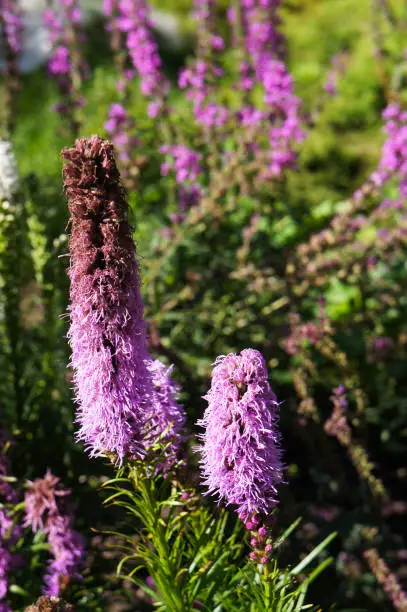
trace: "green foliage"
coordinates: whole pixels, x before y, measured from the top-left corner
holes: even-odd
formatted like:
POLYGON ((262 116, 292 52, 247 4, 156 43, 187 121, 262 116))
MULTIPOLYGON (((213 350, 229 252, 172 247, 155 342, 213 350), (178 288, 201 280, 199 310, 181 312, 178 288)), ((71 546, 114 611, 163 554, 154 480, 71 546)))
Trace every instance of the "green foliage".
MULTIPOLYGON (((326 558, 307 574, 307 567, 321 555, 335 536, 334 534, 325 539, 296 566, 286 571, 279 569, 276 555, 265 565, 258 565, 248 558, 243 524, 221 509, 216 517, 211 509, 203 505, 199 495, 192 489, 185 489, 177 479, 153 475, 151 463, 136 462, 118 471, 116 478, 106 481, 103 486, 113 492, 104 503, 119 506, 130 515, 130 535, 116 533, 124 544, 124 553, 117 569, 119 576, 134 583, 152 598, 158 610, 180 612, 194 609, 231 612, 244 609, 253 612, 286 612, 318 609, 305 603, 308 587, 324 569, 332 563, 333 558, 326 558), (134 518, 140 526, 134 535, 134 518), (296 577, 302 574, 300 583, 296 577), (151 579, 146 580, 145 571, 151 579)), ((276 540, 275 548, 277 552, 298 525, 299 519, 276 540)))

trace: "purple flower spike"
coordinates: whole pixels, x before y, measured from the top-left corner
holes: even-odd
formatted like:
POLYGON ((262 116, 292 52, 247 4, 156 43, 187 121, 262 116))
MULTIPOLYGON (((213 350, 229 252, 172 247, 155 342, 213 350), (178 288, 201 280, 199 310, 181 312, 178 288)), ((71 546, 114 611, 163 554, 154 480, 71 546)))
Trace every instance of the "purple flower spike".
POLYGON ((125 42, 130 60, 135 70, 140 77, 140 87, 142 94, 156 104, 149 109, 153 116, 161 109, 162 102, 169 90, 169 80, 163 75, 161 60, 158 52, 158 48, 151 31, 150 11, 146 0, 119 0, 117 4, 117 15, 114 16, 108 4, 106 12, 109 18, 113 20, 111 27, 125 34, 125 42))
POLYGON ((203 477, 209 493, 216 494, 228 504, 234 505, 242 520, 250 525, 249 530, 259 518, 266 518, 277 502, 278 487, 283 481, 283 466, 281 461, 280 436, 278 428, 278 403, 269 383, 266 365, 262 355, 255 349, 245 349, 238 355, 234 354, 218 357, 213 371, 211 388, 205 398, 209 402, 204 417, 199 424, 205 428, 205 432, 201 437, 203 441, 201 465, 203 477))
POLYGON ((175 400, 179 392, 179 387, 171 377, 172 367, 168 368, 158 359, 148 363, 148 369, 151 375, 154 389, 156 397, 156 401, 150 416, 146 420, 148 428, 146 434, 148 447, 148 440, 155 441, 158 437, 165 446, 165 454, 167 458, 164 467, 171 467, 176 460, 179 453, 181 443, 183 439, 182 435, 182 431, 185 421, 185 413, 183 407, 175 400))
POLYGON ((53 558, 49 564, 44 580, 45 581, 44 594, 51 596, 58 596, 71 579, 81 580, 80 570, 84 555, 84 541, 81 535, 73 529, 73 517, 65 501, 71 492, 60 485, 60 479, 48 471, 44 478, 30 482, 25 496, 25 508, 26 512, 25 525, 31 527, 34 532, 42 530, 47 536, 53 558))
POLYGON ((151 378, 146 365, 150 359, 146 346, 146 333, 140 289, 139 265, 128 219, 128 209, 114 156, 113 147, 108 141, 94 136, 77 140, 74 148, 64 150, 62 154, 67 163, 64 168, 64 187, 67 195, 72 227, 70 242, 71 263, 69 273, 71 284, 70 326, 69 337, 72 349, 72 362, 75 372, 75 386, 78 405, 77 421, 80 425, 78 439, 83 440, 92 457, 110 452, 120 463, 125 456, 142 457, 145 451, 141 440, 145 421, 146 405, 150 409, 155 400, 151 378))

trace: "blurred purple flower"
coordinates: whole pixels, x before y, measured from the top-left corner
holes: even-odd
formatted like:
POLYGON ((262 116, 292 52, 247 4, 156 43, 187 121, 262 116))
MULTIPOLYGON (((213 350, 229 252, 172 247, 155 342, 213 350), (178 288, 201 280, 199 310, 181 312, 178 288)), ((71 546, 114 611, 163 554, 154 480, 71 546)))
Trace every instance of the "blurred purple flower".
POLYGON ((22 43, 23 25, 21 13, 17 0, 2 0, 0 4, 0 23, 6 43, 11 52, 17 55, 22 52, 22 43))
POLYGON ((73 517, 66 500, 71 491, 62 487, 60 479, 48 471, 44 478, 29 482, 25 496, 25 526, 30 526, 34 532, 41 530, 47 537, 53 558, 49 564, 44 580, 45 584, 44 593, 51 596, 58 596, 65 586, 73 579, 81 580, 80 570, 84 556, 84 540, 80 534, 73 529, 73 517))
POLYGON ((107 120, 104 126, 118 152, 119 158, 122 161, 127 163, 131 160, 133 150, 137 147, 139 140, 131 134, 134 129, 134 123, 129 116, 125 108, 120 103, 113 103, 110 107, 107 120))
POLYGON ((166 175, 171 167, 173 168, 176 174, 176 179, 177 183, 182 184, 186 181, 195 182, 201 172, 200 160, 202 156, 198 153, 190 149, 184 145, 165 145, 160 148, 160 152, 167 155, 171 159, 172 163, 170 164, 166 163, 162 164, 161 169, 163 175, 166 175))
MULTIPOLYGON (((158 48, 151 31, 152 29, 148 6, 145 0, 119 0, 117 6, 117 15, 113 26, 117 28, 126 35, 126 44, 131 62, 141 79, 140 87, 143 94, 150 98, 156 98, 157 104, 149 109, 152 117, 161 107, 160 103, 169 90, 169 81, 163 76, 161 59, 158 52, 158 48)), ((108 6, 109 12, 112 7, 108 6)))

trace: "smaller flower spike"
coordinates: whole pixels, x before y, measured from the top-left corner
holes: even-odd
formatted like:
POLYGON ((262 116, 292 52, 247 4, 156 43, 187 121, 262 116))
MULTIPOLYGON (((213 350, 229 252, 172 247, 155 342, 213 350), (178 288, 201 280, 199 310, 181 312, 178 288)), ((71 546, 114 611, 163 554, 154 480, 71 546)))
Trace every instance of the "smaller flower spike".
POLYGON ((228 504, 234 505, 243 521, 249 529, 260 520, 266 519, 272 509, 277 503, 278 486, 283 482, 283 468, 281 460, 280 435, 278 428, 278 403, 269 383, 266 365, 262 355, 255 349, 245 349, 238 355, 234 354, 218 357, 213 371, 211 388, 205 398, 209 404, 200 423, 206 430, 201 437, 203 441, 201 464, 203 477, 209 493, 215 493, 228 504))
POLYGON ((73 529, 73 516, 66 498, 70 495, 71 491, 62 486, 58 477, 57 478, 49 470, 43 478, 27 482, 27 490, 25 496, 25 526, 30 526, 34 532, 40 530, 46 534, 52 555, 52 559, 48 565, 44 581, 44 595, 57 596, 68 585, 71 579, 80 580, 81 576, 80 571, 84 557, 84 541, 81 535, 73 529))
POLYGON ((64 183, 71 219, 70 253, 71 263, 69 274, 71 282, 70 328, 69 337, 71 343, 77 401, 79 405, 77 419, 80 424, 78 439, 83 440, 92 456, 109 453, 121 462, 125 456, 142 457, 145 451, 142 442, 144 415, 147 407, 153 406, 155 394, 147 365, 149 356, 146 346, 146 335, 140 287, 139 265, 128 219, 128 209, 115 160, 113 146, 106 140, 94 136, 77 140, 74 148, 64 150, 62 154, 66 161, 64 169, 64 183))
POLYGON ((164 447, 165 463, 159 467, 163 471, 172 467, 176 463, 179 458, 179 453, 181 444, 184 438, 182 432, 185 422, 185 412, 182 406, 178 403, 176 398, 179 394, 180 388, 171 376, 172 367, 167 368, 160 360, 156 360, 148 362, 147 366, 152 379, 155 395, 155 404, 150 407, 150 414, 146 413, 146 420, 145 443, 146 449, 157 440, 160 440, 164 447))

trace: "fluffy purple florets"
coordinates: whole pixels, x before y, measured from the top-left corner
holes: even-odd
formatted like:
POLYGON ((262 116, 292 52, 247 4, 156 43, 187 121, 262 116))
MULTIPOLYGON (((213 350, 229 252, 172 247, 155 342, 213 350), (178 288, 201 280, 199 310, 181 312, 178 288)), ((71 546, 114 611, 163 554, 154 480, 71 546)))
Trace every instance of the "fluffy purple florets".
MULTIPOLYGON (((128 209, 115 160, 112 144, 94 135, 91 139, 77 139, 75 148, 64 150, 63 155, 67 162, 64 169, 64 182, 72 224, 70 242, 71 264, 69 272, 71 283, 70 329, 69 333, 75 377, 76 396, 79 406, 77 419, 80 424, 78 439, 84 441, 91 455, 112 454, 120 463, 125 457, 142 458, 157 438, 167 442, 178 435, 183 422, 183 411, 171 396, 174 387, 163 365, 152 361, 146 346, 146 332, 140 288, 140 277, 135 248, 128 219, 128 209)), ((168 445, 168 452, 173 455, 175 446, 168 445)))
POLYGON ((283 482, 283 468, 281 460, 280 435, 278 428, 278 403, 269 383, 266 365, 262 355, 255 349, 245 349, 238 355, 234 354, 218 357, 213 371, 211 388, 205 398, 209 404, 200 423, 204 428, 201 465, 204 481, 208 488, 208 492, 216 494, 228 504, 234 505, 242 519, 246 522, 266 517, 277 503, 278 486, 283 482))
POLYGON ((147 447, 150 439, 153 442, 158 439, 164 445, 166 458, 165 465, 170 467, 177 458, 182 440, 182 432, 185 421, 185 413, 183 407, 177 402, 176 398, 180 391, 179 387, 171 377, 172 367, 167 368, 159 359, 149 362, 148 369, 151 376, 156 397, 156 401, 151 412, 147 417, 146 445, 147 447))
POLYGON ((50 550, 53 558, 49 564, 44 580, 45 584, 44 593, 51 596, 58 596, 71 579, 81 579, 80 570, 84 556, 84 541, 81 535, 72 528, 73 517, 68 508, 66 501, 71 492, 61 486, 59 478, 48 471, 44 478, 30 482, 25 497, 25 508, 26 514, 25 525, 31 527, 34 532, 41 530, 46 534, 50 546, 50 550))
POLYGON ((72 226, 70 241, 71 265, 69 272, 71 283, 71 324, 69 335, 72 351, 72 364, 75 370, 75 387, 79 406, 77 418, 81 426, 77 438, 84 441, 92 456, 111 452, 121 461, 125 455, 143 456, 142 436, 145 407, 154 404, 152 384, 145 364, 149 357, 146 347, 146 333, 141 295, 139 270, 127 215, 128 209, 115 160, 112 144, 96 136, 89 139, 77 139, 75 148, 64 150, 63 155, 68 162, 64 169, 64 180, 72 226))
POLYGON ((179 86, 187 91, 187 98, 193 102, 193 108, 196 121, 206 129, 221 128, 226 124, 229 118, 229 112, 227 108, 214 100, 214 83, 216 79, 223 75, 223 70, 216 60, 216 55, 225 49, 223 38, 213 32, 215 9, 213 0, 194 0, 194 15, 198 25, 198 35, 197 58, 189 67, 181 71, 179 77, 179 86))
POLYGON ((43 14, 43 21, 47 31, 52 45, 52 50, 48 62, 48 74, 54 78, 63 100, 53 108, 63 115, 69 117, 72 122, 72 128, 76 131, 78 127, 77 119, 73 116, 74 112, 84 104, 84 100, 79 91, 80 84, 87 76, 89 69, 80 52, 80 47, 84 40, 84 33, 81 26, 81 13, 78 0, 63 0, 59 3, 58 10, 48 7, 43 14))

